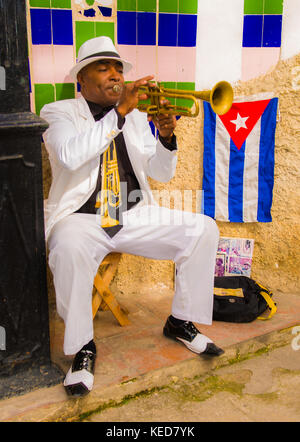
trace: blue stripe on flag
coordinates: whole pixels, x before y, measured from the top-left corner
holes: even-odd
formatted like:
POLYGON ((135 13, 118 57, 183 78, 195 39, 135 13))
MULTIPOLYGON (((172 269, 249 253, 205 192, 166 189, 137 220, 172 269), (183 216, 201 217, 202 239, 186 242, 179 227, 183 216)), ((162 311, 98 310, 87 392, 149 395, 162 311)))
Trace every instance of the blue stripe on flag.
POLYGON ((229 179, 228 202, 228 215, 229 221, 234 222, 243 222, 243 179, 244 171, 245 149, 245 141, 239 151, 231 139, 230 141, 230 149, 229 172, 229 179))
POLYGON ((273 190, 274 178, 274 157, 275 135, 278 98, 272 98, 270 101, 261 118, 261 132, 260 143, 258 181, 258 202, 257 221, 262 222, 271 222, 272 220, 271 211, 273 190))
POLYGON ((203 101, 204 113, 204 143, 203 166, 203 189, 204 213, 208 216, 215 218, 215 143, 216 121, 216 115, 213 111, 209 103, 203 101))

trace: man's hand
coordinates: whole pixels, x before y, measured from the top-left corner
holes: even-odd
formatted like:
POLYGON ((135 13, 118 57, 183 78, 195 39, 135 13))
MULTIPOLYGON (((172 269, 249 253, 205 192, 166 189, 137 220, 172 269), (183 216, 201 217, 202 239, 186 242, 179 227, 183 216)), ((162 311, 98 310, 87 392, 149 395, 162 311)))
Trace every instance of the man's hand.
MULTIPOLYGON (((171 142, 174 130, 175 130, 176 124, 176 119, 175 115, 167 114, 159 114, 156 116, 148 116, 148 121, 152 120, 154 124, 159 131, 160 136, 165 139, 166 142, 171 142)), ((160 104, 164 105, 168 105, 170 101, 166 100, 161 100, 160 104)))
POLYGON ((119 102, 117 109, 123 118, 135 108, 137 107, 139 100, 144 100, 148 98, 147 94, 139 95, 139 87, 142 86, 148 85, 149 81, 155 77, 153 76, 147 76, 133 82, 123 85, 123 90, 122 90, 119 102))

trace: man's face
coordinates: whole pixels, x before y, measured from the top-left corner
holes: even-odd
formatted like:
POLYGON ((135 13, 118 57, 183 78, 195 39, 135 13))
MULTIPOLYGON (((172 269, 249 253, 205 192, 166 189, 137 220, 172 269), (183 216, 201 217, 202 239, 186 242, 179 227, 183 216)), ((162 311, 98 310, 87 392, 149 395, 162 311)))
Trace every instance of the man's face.
POLYGON ((83 97, 92 102, 97 103, 104 107, 116 104, 120 97, 120 93, 116 94, 112 89, 114 85, 118 84, 123 85, 124 81, 122 63, 116 60, 104 59, 92 63, 83 68, 78 74, 78 80, 80 84, 83 97))

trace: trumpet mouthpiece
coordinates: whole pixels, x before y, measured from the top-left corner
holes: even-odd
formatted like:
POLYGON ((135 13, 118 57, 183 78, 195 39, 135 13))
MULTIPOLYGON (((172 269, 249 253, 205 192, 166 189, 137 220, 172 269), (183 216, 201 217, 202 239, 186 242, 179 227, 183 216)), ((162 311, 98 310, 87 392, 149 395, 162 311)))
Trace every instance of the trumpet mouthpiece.
POLYGON ((118 85, 114 85, 112 89, 114 93, 118 94, 122 91, 122 87, 121 86, 117 84, 118 85))

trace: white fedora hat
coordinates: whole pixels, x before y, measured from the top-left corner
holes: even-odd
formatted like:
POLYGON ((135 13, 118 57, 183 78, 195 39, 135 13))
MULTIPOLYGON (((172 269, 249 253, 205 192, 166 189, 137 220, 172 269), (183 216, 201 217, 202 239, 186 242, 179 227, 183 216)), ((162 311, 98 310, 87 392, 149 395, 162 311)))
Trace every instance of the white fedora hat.
POLYGON ((116 49, 111 39, 105 36, 101 36, 88 40, 82 44, 80 48, 78 53, 78 57, 76 65, 70 70, 70 76, 77 82, 77 75, 80 70, 87 65, 95 61, 103 59, 116 59, 121 62, 123 66, 123 71, 125 75, 132 67, 131 63, 121 58, 116 49))

